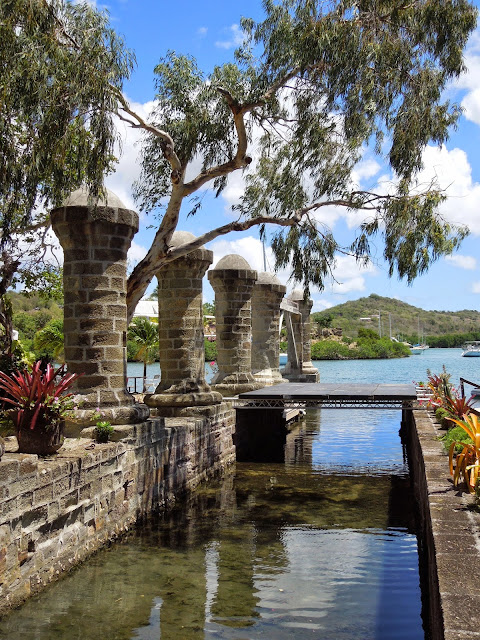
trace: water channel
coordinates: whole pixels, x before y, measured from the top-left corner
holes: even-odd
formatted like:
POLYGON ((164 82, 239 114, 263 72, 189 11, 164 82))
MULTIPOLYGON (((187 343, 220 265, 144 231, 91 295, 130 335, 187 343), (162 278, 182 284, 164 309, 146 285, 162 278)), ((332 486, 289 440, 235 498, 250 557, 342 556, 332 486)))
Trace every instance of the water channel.
POLYGON ((253 640, 259 639, 414 640, 423 638, 417 547, 407 467, 399 436, 400 412, 395 410, 310 410, 288 438, 285 464, 239 464, 224 478, 204 486, 187 503, 102 552, 0 622, 0 638, 7 640, 202 640, 206 639, 253 640))

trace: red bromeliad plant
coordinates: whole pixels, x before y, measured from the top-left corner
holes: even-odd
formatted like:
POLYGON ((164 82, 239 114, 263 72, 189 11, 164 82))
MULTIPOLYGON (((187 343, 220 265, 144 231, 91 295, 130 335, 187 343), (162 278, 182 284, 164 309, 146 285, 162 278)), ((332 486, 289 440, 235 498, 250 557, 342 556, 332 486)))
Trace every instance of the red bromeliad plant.
POLYGON ((14 422, 17 433, 23 429, 35 430, 40 425, 47 430, 57 428, 64 418, 72 415, 74 407, 73 393, 65 393, 77 378, 77 374, 66 374, 64 365, 56 369, 49 364, 42 370, 42 362, 38 361, 32 366, 31 371, 18 371, 10 376, 0 371, 0 390, 7 394, 0 398, 7 405, 12 405, 4 411, 14 422))
POLYGON ((472 406, 472 399, 459 396, 449 395, 451 396, 445 396, 443 407, 452 415, 452 419, 455 418, 461 418, 466 415, 470 414, 472 406))

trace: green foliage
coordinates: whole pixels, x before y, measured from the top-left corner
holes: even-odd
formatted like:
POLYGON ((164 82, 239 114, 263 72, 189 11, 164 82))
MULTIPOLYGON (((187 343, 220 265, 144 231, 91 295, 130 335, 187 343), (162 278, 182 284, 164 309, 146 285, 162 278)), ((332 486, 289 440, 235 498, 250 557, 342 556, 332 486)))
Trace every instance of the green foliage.
POLYGON ((312 348, 311 352, 312 356, 312 360, 341 360, 352 359, 352 353, 348 346, 339 342, 331 340, 323 340, 312 344, 312 348))
MULTIPOLYGON (((20 282, 29 291, 43 291, 47 296, 59 297, 61 287, 61 271, 55 261, 44 260, 52 245, 47 234, 49 209, 63 200, 68 193, 85 182, 95 197, 102 191, 104 175, 114 166, 114 146, 117 136, 114 115, 123 81, 130 74, 134 60, 122 41, 108 25, 107 16, 88 3, 75 3, 69 0, 31 0, 5 0, 0 3, 0 140, 0 323, 5 337, 10 335, 11 313, 5 291, 20 282)), ((0 345, 0 350, 8 354, 11 347, 9 339, 3 339, 0 345)))
POLYGON ((125 48, 122 40, 108 25, 107 16, 86 3, 78 4, 68 1, 54 0, 50 2, 10 0, 0 3, 0 66, 2 70, 2 90, 0 94, 0 128, 2 143, 0 150, 0 164, 4 169, 0 186, 0 210, 2 218, 2 246, 9 242, 13 231, 23 229, 31 223, 34 209, 40 198, 46 208, 58 202, 74 187, 86 182, 96 193, 102 187, 104 173, 112 166, 115 135, 113 115, 117 107, 117 98, 112 88, 121 88, 123 79, 128 77, 133 65, 133 57, 125 48))
POLYGON ((211 342, 205 338, 204 342, 205 346, 205 361, 209 362, 214 361, 216 361, 218 356, 218 351, 216 342, 211 342))
POLYGON ((153 363, 158 355, 158 324, 151 322, 148 318, 138 317, 133 320, 128 329, 128 338, 136 347, 136 355, 134 359, 148 363, 153 363))
POLYGON ((440 438, 446 451, 450 451, 449 450, 453 442, 457 443, 454 451, 459 452, 463 449, 463 444, 471 444, 472 440, 466 433, 462 427, 458 426, 453 427, 448 429, 447 433, 440 438))
POLYGON ((326 312, 318 312, 313 314, 312 313, 312 318, 317 325, 321 328, 328 328, 332 326, 332 322, 334 318, 333 314, 326 312))
POLYGON ((114 428, 109 421, 97 421, 96 425, 94 429, 95 440, 99 443, 105 443, 109 441, 111 436, 114 432, 114 428))
POLYGON ((358 331, 358 338, 361 339, 374 340, 378 340, 380 337, 378 333, 372 329, 362 327, 358 331))
POLYGON ((402 344, 393 342, 387 338, 378 339, 378 335, 376 339, 365 338, 358 340, 356 346, 352 347, 347 346, 347 344, 333 340, 323 340, 312 344, 312 360, 349 359, 377 359, 405 357, 410 355, 409 349, 402 344))
POLYGON ((478 483, 480 467, 480 424, 478 416, 474 414, 464 416, 462 420, 453 420, 463 431, 462 439, 451 442, 449 450, 449 460, 450 474, 453 476, 454 486, 457 486, 459 481, 462 476, 469 491, 472 493, 478 488, 478 483), (455 450, 458 445, 461 445, 461 452, 455 455, 455 450), (464 442, 465 434, 469 437, 470 442, 464 442))
POLYGON ((34 343, 36 353, 41 357, 49 357, 56 362, 60 363, 64 362, 64 344, 63 319, 52 319, 46 326, 35 334, 34 343))
POLYGON ((150 255, 167 260, 166 250, 184 199, 189 197, 189 215, 198 215, 202 203, 196 192, 208 185, 217 196, 225 188, 230 172, 245 169, 246 188, 236 209, 236 221, 205 233, 208 240, 234 230, 245 230, 258 224, 263 238, 270 223, 274 230, 271 240, 277 268, 289 268, 293 278, 307 290, 312 283, 322 288, 339 251, 350 251, 364 264, 370 260, 371 244, 381 237, 390 275, 396 274, 410 282, 440 256, 453 252, 467 232, 447 224, 438 211, 444 196, 433 183, 424 192, 414 191, 424 149, 429 143, 444 144, 462 109, 443 99, 443 90, 464 70, 463 49, 476 23, 477 9, 468 0, 421 0, 400 4, 395 0, 377 2, 298 0, 264 1, 264 19, 257 23, 250 19, 240 21, 246 39, 235 53, 236 62, 215 67, 210 75, 203 73, 193 58, 170 51, 157 64, 154 127, 147 127, 138 116, 133 118, 147 133, 142 153, 142 173, 134 191, 142 210, 165 209, 151 254, 138 264, 129 281, 130 307, 156 272, 150 255), (352 171, 368 147, 387 160, 396 179, 388 192, 359 191, 351 179, 352 171), (338 206, 365 212, 365 219, 350 247, 342 247, 330 228, 313 215, 325 206, 338 206), (203 160, 200 174, 186 182, 187 166, 198 156, 203 160), (259 159, 254 164, 247 151, 254 147, 259 159))
MULTIPOLYGON (((414 344, 419 340, 418 327, 430 347, 459 347, 468 340, 480 339, 480 313, 475 310, 466 310, 453 312, 443 311, 426 311, 398 300, 371 294, 370 296, 361 298, 331 308, 327 311, 333 316, 332 326, 343 329, 344 335, 356 336, 362 328, 368 328, 378 332, 379 323, 378 314, 380 310, 380 322, 383 336, 389 335, 391 322, 392 335, 400 339, 414 344), (366 317, 371 320, 359 320, 366 317)), ((315 313, 311 315, 315 320, 319 314, 315 313)))
POLYGON ((215 302, 206 302, 204 303, 203 304, 203 314, 206 315, 210 315, 215 316, 215 302))
MULTIPOLYGON (((448 427, 449 419, 451 416, 450 412, 442 406, 436 408, 435 412, 435 416, 440 425, 444 428, 448 427)), ((447 449, 448 449, 450 442, 447 447, 447 449)))

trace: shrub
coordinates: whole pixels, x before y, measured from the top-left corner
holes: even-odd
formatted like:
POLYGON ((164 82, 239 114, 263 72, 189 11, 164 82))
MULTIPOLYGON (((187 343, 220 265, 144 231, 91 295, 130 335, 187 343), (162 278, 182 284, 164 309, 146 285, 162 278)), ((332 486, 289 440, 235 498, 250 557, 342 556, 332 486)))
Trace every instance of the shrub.
POLYGON ((446 450, 448 452, 453 442, 458 443, 455 448, 457 452, 461 451, 463 447, 463 444, 471 444, 472 440, 465 432, 463 428, 459 426, 455 426, 450 428, 445 435, 440 438, 446 450))
POLYGON ((435 411, 435 416, 437 420, 442 427, 447 427, 448 425, 446 418, 452 417, 451 416, 451 415, 448 410, 447 410, 443 407, 438 407, 435 411))
POLYGON ((208 362, 217 360, 218 352, 217 346, 216 342, 211 342, 206 339, 205 340, 205 361, 209 361, 208 362))
POLYGON ((317 360, 324 360, 347 359, 351 358, 350 350, 347 345, 333 340, 324 340, 312 344, 312 359, 317 360))
POLYGON ((369 328, 360 328, 358 331, 358 338, 360 339, 379 340, 380 338, 379 334, 374 330, 369 328))

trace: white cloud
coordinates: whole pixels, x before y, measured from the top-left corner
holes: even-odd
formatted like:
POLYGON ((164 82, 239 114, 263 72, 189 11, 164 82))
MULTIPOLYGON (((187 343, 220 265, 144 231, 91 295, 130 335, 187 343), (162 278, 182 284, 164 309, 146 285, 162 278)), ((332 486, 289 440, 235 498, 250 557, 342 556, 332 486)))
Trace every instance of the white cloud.
POLYGON ((245 36, 238 24, 233 24, 228 28, 224 30, 229 34, 229 40, 217 41, 215 42, 215 46, 219 48, 229 49, 240 46, 244 42, 245 36))
POLYGON ((476 29, 470 38, 465 53, 464 59, 467 71, 460 76, 455 82, 455 88, 471 90, 479 86, 480 82, 480 29, 476 29))
POLYGON ((445 260, 449 262, 453 265, 466 270, 475 270, 478 264, 475 257, 456 254, 454 255, 446 256, 445 260))
POLYGON ((353 256, 340 256, 336 258, 336 263, 333 274, 334 281, 325 287, 325 293, 339 294, 341 295, 356 291, 364 291, 366 288, 365 275, 375 275, 378 269, 371 263, 365 266, 357 262, 353 256))
MULTIPOLYGON (((365 266, 358 264, 352 256, 338 256, 333 274, 334 280, 326 282, 325 294, 344 294, 354 291, 364 291, 366 287, 364 276, 377 274, 377 268, 372 264, 365 266)), ((214 251, 214 267, 223 256, 231 254, 237 254, 243 257, 249 264, 251 268, 260 272, 264 270, 262 242, 258 239, 252 236, 232 240, 220 239, 209 244, 208 248, 214 251)), ((275 274, 281 283, 292 288, 297 288, 295 283, 289 282, 290 272, 287 268, 275 274)), ((270 247, 265 247, 267 267, 267 271, 272 271, 275 261, 270 247)), ((325 301, 317 302, 326 308, 332 305, 325 301)), ((313 295, 316 288, 312 288, 313 295)))
POLYGON ((142 260, 145 256, 147 252, 147 249, 134 241, 132 242, 127 255, 127 260, 129 264, 136 264, 142 260))
POLYGON ((426 186, 433 180, 437 180, 440 187, 446 190, 447 200, 441 207, 441 212, 450 223, 457 224, 466 224, 473 235, 480 235, 480 184, 472 180, 472 169, 469 163, 467 155, 462 149, 456 148, 449 151, 445 146, 439 147, 428 146, 424 153, 423 159, 425 167, 419 176, 419 181, 426 186))
POLYGON ((472 283, 471 291, 476 294, 480 294, 480 281, 477 281, 472 283))
POLYGON ((465 111, 464 112, 465 117, 476 124, 480 124, 480 89, 475 89, 466 95, 461 104, 465 111))
POLYGON ((461 104, 465 111, 464 115, 469 120, 480 125, 480 92, 478 88, 480 85, 480 31, 478 28, 470 38, 464 58, 467 69, 466 73, 462 74, 458 80, 453 85, 454 89, 467 90, 467 94, 463 99, 461 104))
MULTIPOLYGON (((117 195, 128 208, 136 210, 131 191, 132 184, 139 177, 140 173, 139 153, 140 151, 139 143, 142 134, 140 130, 134 129, 124 122, 117 118, 117 128, 119 132, 121 140, 120 147, 115 151, 119 160, 114 173, 107 177, 105 183, 107 187, 117 195)), ((154 102, 150 101, 143 104, 134 102, 130 102, 131 109, 146 120, 154 107, 154 102)))
POLYGON ((313 299, 313 301, 312 312, 321 311, 333 307, 334 305, 333 303, 328 301, 324 299, 313 299))
POLYGON ((226 203, 226 209, 230 210, 233 205, 238 204, 245 190, 245 177, 243 171, 236 171, 228 176, 228 182, 222 194, 222 196, 226 203))
POLYGON ((207 36, 206 35, 208 31, 208 28, 206 27, 201 27, 197 29, 197 35, 198 35, 201 37, 207 36))
POLYGON ((352 173, 352 178, 353 182, 360 185, 363 180, 372 178, 380 172, 381 168, 380 164, 375 160, 371 158, 366 158, 357 164, 352 173))

